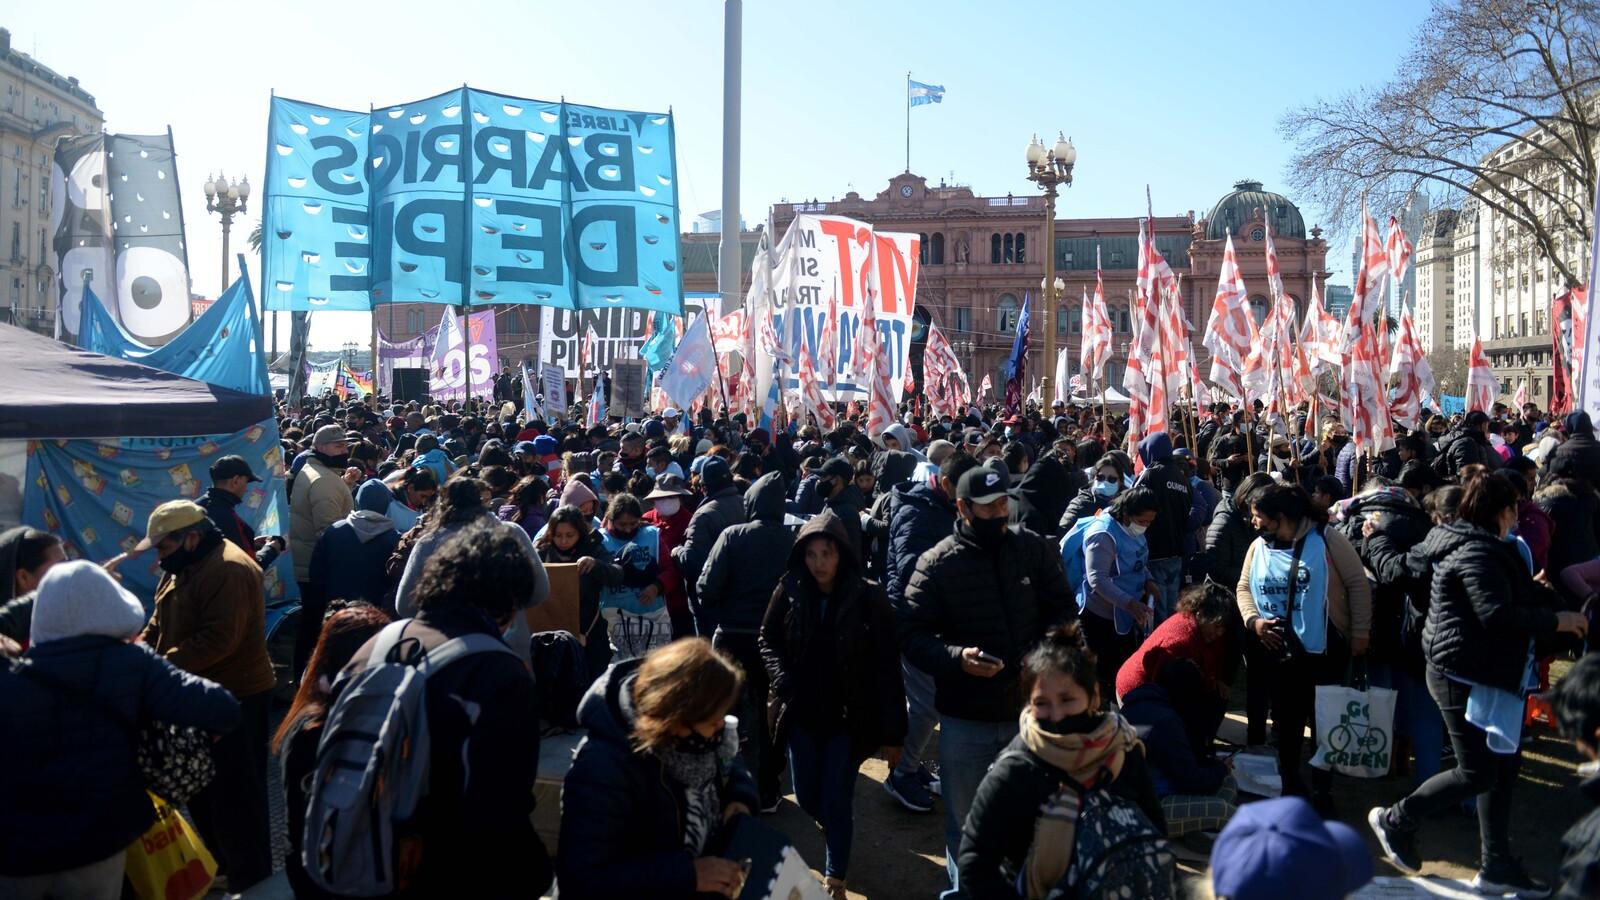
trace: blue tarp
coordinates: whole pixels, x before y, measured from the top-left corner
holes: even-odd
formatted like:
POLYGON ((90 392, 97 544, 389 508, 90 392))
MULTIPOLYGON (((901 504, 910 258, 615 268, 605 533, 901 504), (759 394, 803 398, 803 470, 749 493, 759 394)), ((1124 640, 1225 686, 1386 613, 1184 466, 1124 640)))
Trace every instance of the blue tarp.
MULTIPOLYGON (((104 561, 128 550, 143 536, 148 517, 157 505, 176 498, 198 498, 209 485, 209 467, 218 456, 240 454, 265 481, 253 485, 236 511, 261 535, 286 535, 288 522, 284 465, 275 422, 270 420, 229 436, 158 437, 30 442, 22 521, 58 535, 69 545, 72 557, 104 561)), ((149 604, 160 575, 155 551, 150 551, 118 568, 125 585, 149 604)), ((264 574, 267 604, 298 597, 288 552, 264 574)))
POLYGON ((1445 415, 1464 414, 1466 410, 1465 396, 1440 395, 1437 399, 1439 404, 1439 411, 1445 415))
POLYGON ((92 352, 136 362, 214 385, 253 394, 271 395, 264 358, 253 347, 259 330, 254 298, 241 255, 239 277, 203 315, 165 345, 154 349, 138 342, 126 334, 86 284, 84 291, 78 339, 79 346, 92 352))

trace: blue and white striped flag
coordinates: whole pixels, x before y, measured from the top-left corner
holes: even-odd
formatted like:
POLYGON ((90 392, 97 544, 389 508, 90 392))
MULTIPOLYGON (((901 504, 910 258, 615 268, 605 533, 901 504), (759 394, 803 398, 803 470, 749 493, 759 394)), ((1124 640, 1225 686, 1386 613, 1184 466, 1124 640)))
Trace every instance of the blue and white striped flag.
POLYGON ((916 106, 941 102, 946 89, 941 85, 931 85, 908 79, 909 102, 911 106, 916 106))

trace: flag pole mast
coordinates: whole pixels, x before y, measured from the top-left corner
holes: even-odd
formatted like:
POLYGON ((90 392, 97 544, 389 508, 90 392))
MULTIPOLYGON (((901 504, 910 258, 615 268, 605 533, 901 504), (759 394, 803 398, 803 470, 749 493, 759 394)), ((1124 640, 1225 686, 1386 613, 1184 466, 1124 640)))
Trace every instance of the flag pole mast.
POLYGON ((911 72, 909 69, 906 74, 906 89, 905 94, 906 108, 905 150, 906 158, 905 171, 909 174, 910 122, 911 100, 910 92, 911 86, 911 72))

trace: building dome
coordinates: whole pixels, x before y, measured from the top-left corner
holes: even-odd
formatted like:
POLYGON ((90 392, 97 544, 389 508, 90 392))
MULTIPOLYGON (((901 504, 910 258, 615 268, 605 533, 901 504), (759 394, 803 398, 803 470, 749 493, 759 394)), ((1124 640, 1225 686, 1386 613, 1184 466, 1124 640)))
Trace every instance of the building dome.
POLYGON ((1213 208, 1207 220, 1206 238, 1210 240, 1222 240, 1228 230, 1245 239, 1251 239, 1249 226, 1257 220, 1258 210, 1271 225, 1274 236, 1302 239, 1306 238, 1306 230, 1301 213, 1295 205, 1282 195, 1264 190, 1262 183, 1247 179, 1235 183, 1233 191, 1220 199, 1213 208))

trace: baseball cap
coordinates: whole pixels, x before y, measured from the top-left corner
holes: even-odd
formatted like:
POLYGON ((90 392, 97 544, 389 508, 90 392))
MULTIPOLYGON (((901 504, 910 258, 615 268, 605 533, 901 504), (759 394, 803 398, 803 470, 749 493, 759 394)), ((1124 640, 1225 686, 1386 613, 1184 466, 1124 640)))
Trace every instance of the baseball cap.
POLYGON ((1001 468, 982 465, 972 468, 963 474, 957 486, 957 498, 975 504, 987 504, 1006 496, 1010 486, 1010 479, 1007 471, 1001 468))
POLYGON ((325 446, 348 441, 345 430, 339 426, 330 424, 318 428, 314 435, 312 443, 313 448, 325 446))
POLYGON ((1334 900, 1354 893, 1373 878, 1375 864, 1360 835, 1350 826, 1334 821, 1324 822, 1305 799, 1294 796, 1243 804, 1216 839, 1211 858, 1213 893, 1235 900, 1292 897, 1302 900, 1334 900))
POLYGON ((537 450, 533 441, 522 441, 515 444, 513 452, 518 455, 529 455, 536 454, 537 450))
POLYGON ((135 551, 142 552, 148 549, 173 532, 195 525, 206 518, 205 512, 199 505, 187 500, 173 500, 160 505, 153 510, 148 520, 146 537, 136 545, 135 551))
POLYGON ((681 415, 679 410, 674 407, 668 407, 663 410, 661 414, 663 418, 677 418, 681 415))
POLYGON ((822 477, 837 477, 848 481, 854 477, 854 467, 843 456, 836 456, 829 459, 822 467, 819 474, 822 477))
POLYGON ((255 475, 248 463, 243 457, 236 455, 229 455, 218 458, 210 467, 210 479, 215 482, 239 476, 245 476, 249 482, 261 482, 261 478, 255 475))

